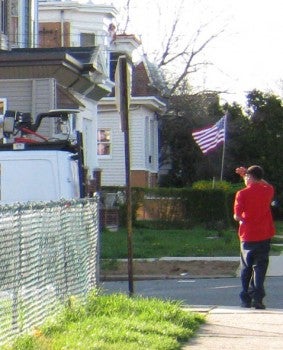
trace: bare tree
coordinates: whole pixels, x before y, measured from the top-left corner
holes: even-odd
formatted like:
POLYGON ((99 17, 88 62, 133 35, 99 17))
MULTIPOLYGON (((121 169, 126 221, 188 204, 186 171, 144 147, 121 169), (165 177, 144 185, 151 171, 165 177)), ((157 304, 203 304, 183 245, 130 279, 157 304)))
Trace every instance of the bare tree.
POLYGON ((126 17, 125 25, 124 26, 123 33, 126 33, 129 23, 130 19, 130 10, 131 0, 127 0, 126 3, 125 7, 126 17))
MULTIPOLYGON (((166 24, 166 30, 162 33, 163 37, 160 40, 161 44, 154 53, 147 52, 153 59, 158 68, 163 71, 169 86, 169 95, 175 94, 183 85, 187 83, 191 74, 195 73, 205 66, 212 63, 204 59, 204 54, 210 43, 218 37, 224 32, 224 27, 212 33, 209 27, 210 22, 203 24, 200 23, 198 27, 193 29, 188 28, 190 20, 184 8, 184 0, 174 3, 175 7, 170 20, 166 24), (187 27, 184 23, 188 23, 187 27)), ((131 18, 130 13, 131 9, 134 5, 131 0, 127 0, 123 9, 126 13, 124 32, 129 28, 129 23, 131 18)), ((158 12, 157 21, 161 19, 164 14, 164 8, 163 3, 158 3, 151 2, 146 4, 144 1, 144 6, 158 6, 158 12)))
MULTIPOLYGON (((184 0, 182 0, 177 8, 167 36, 163 38, 164 44, 164 50, 155 57, 158 67, 165 70, 165 72, 176 71, 174 68, 178 67, 177 74, 173 74, 172 78, 169 82, 170 88, 170 95, 174 94, 183 85, 187 85, 189 75, 196 72, 203 67, 212 63, 199 58, 211 42, 224 32, 224 28, 223 28, 212 34, 209 30, 209 23, 201 24, 191 33, 183 33, 190 30, 182 24, 182 19, 184 16, 184 9, 183 11, 184 0), (180 37, 184 38, 181 41, 180 37)), ((161 11, 159 15, 163 15, 161 11)))
MULTIPOLYGON (((193 42, 187 43, 185 47, 178 52, 170 56, 170 51, 168 51, 167 57, 163 55, 162 59, 159 63, 159 67, 166 67, 171 63, 173 66, 180 57, 183 60, 182 69, 177 77, 175 77, 175 81, 171 84, 170 89, 170 95, 174 94, 178 89, 183 81, 191 74, 196 72, 203 66, 211 63, 204 61, 200 62, 196 62, 197 57, 209 44, 213 40, 221 34, 223 30, 217 33, 210 36, 203 41, 198 41, 198 39, 202 29, 200 28, 197 32, 194 38, 193 42)), ((167 40, 171 41, 174 36, 174 32, 172 32, 172 37, 167 40)))

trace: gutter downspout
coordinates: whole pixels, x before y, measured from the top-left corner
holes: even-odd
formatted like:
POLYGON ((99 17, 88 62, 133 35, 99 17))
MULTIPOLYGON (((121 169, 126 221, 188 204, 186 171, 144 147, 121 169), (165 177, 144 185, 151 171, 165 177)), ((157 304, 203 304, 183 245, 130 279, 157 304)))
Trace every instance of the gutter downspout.
POLYGON ((64 47, 65 43, 64 37, 65 39, 64 24, 64 10, 62 10, 64 9, 60 10, 60 18, 61 34, 61 47, 64 47))

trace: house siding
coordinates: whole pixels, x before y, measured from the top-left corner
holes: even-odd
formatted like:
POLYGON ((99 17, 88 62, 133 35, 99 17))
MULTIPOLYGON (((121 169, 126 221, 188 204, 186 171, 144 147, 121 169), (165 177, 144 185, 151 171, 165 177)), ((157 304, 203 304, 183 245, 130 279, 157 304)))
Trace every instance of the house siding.
MULTIPOLYGON (((55 108, 55 83, 54 79, 13 79, 9 80, 0 80, 0 98, 7 98, 7 109, 20 111, 21 112, 31 113, 34 120, 39 113, 48 111, 55 108)), ((44 120, 38 132, 48 137, 52 136, 52 125, 44 120)))
MULTIPOLYGON (((156 185, 158 157, 158 151, 156 147, 156 142, 154 141, 152 148, 154 151, 151 164, 148 160, 148 149, 150 120, 152 120, 154 125, 154 132, 157 132, 157 126, 155 114, 143 107, 131 109, 129 115, 130 145, 130 161, 132 186, 151 187, 156 185)), ((124 135, 120 129, 120 116, 116 110, 105 110, 101 109, 99 112, 98 128, 107 128, 111 130, 111 156, 108 158, 98 157, 99 168, 102 170, 101 179, 102 186, 125 186, 125 168, 124 145, 124 135)), ((154 134, 153 139, 157 139, 157 134, 154 134)))
POLYGON ((132 150, 132 161, 131 170, 143 170, 156 173, 158 170, 158 129, 157 118, 155 113, 141 106, 140 108, 131 113, 131 120, 132 124, 131 126, 132 150))
POLYGON ((54 79, 46 79, 10 79, 0 80, 0 97, 7 98, 7 109, 17 110, 23 112, 28 112, 33 113, 34 116, 42 112, 45 112, 55 107, 55 83, 54 79))
POLYGON ((98 157, 98 162, 99 166, 102 170, 101 177, 101 182, 103 186, 125 186, 125 173, 124 150, 124 134, 120 130, 120 118, 117 111, 104 111, 100 116, 98 120, 98 128, 109 128, 111 131, 111 154, 109 158, 98 157))
POLYGON ((130 139, 131 145, 130 143, 131 149, 131 170, 146 170, 146 162, 145 158, 146 154, 146 149, 145 136, 147 132, 145 122, 145 116, 147 115, 143 108, 139 108, 134 110, 130 113, 130 139))
POLYGON ((7 99, 7 109, 15 109, 24 112, 31 112, 32 107, 31 92, 32 88, 32 84, 31 80, 0 80, 0 97, 7 99))

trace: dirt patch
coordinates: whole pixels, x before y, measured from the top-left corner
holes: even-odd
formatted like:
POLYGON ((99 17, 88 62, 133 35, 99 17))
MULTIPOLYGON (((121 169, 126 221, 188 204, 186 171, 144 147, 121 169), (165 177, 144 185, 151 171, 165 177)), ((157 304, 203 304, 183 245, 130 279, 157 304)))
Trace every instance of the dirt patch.
MULTIPOLYGON (((135 277, 143 278, 150 277, 173 278, 208 277, 230 277, 235 276, 239 265, 238 261, 207 260, 174 261, 160 260, 149 261, 136 260, 133 263, 133 273, 135 277)), ((101 272, 100 274, 102 279, 117 278, 118 276, 123 277, 128 276, 128 265, 127 261, 117 261, 113 267, 102 264, 101 272)))

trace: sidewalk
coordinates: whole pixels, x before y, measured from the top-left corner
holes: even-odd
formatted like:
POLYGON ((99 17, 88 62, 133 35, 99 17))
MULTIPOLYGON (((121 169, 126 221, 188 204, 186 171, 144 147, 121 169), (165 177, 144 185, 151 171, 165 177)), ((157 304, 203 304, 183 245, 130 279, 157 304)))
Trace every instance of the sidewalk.
POLYGON ((238 307, 196 307, 188 309, 198 312, 203 312, 207 313, 207 322, 200 328, 195 337, 190 340, 181 350, 195 349, 200 350, 216 349, 227 350, 237 350, 241 349, 256 350, 264 350, 269 349, 276 350, 282 349, 283 345, 283 309, 269 309, 265 310, 245 309, 238 307))
MULTIPOLYGON (((194 349, 201 350, 215 349, 228 350, 237 350, 241 349, 256 350, 264 350, 268 349, 275 350, 283 349, 283 309, 268 309, 264 310, 246 309, 239 307, 224 307, 220 306, 210 307, 197 307, 190 307, 189 310, 207 314, 207 322, 202 326, 193 339, 181 349, 184 350, 194 349)), ((283 255, 278 256, 270 256, 270 261, 267 276, 283 276, 283 255)))
POLYGON ((278 256, 270 256, 269 261, 269 265, 267 273, 267 276, 283 276, 283 254, 282 254, 278 256))

